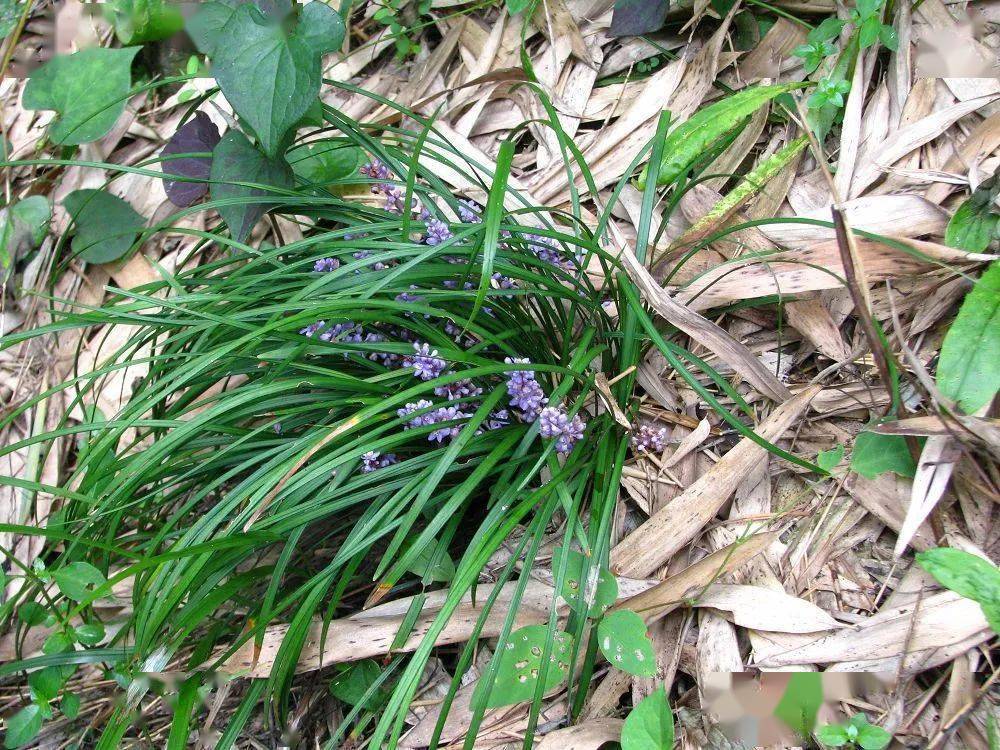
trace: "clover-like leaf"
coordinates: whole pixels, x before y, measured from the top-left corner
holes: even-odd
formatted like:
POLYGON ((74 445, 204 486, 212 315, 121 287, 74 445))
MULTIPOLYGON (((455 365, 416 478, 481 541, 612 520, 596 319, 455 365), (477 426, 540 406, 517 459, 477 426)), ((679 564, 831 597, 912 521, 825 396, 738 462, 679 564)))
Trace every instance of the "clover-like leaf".
POLYGON ((99 139, 111 129, 124 110, 131 83, 130 66, 139 47, 111 49, 97 47, 85 49, 69 55, 58 55, 34 72, 25 87, 22 98, 23 107, 34 110, 54 110, 59 115, 50 126, 49 137, 56 144, 77 145, 99 139))
POLYGON ((647 634, 647 628, 641 616, 634 611, 623 609, 608 613, 598 625, 598 645, 605 658, 614 666, 632 675, 650 677, 655 676, 657 667, 652 643, 647 634))
POLYGON ((121 258, 132 246, 139 232, 144 228, 145 219, 125 201, 102 190, 82 189, 70 193, 64 200, 64 206, 75 222, 75 234, 72 241, 72 250, 82 260, 93 263, 107 263, 121 258))
MULTIPOLYGON (((163 185, 170 202, 179 207, 185 207, 193 204, 209 191, 208 179, 211 171, 212 157, 191 156, 164 160, 161 165, 164 173, 194 180, 204 180, 204 182, 166 180, 163 185)), ((205 112, 197 112, 193 118, 177 130, 162 150, 161 156, 168 157, 180 154, 211 153, 222 138, 218 129, 205 112)))
POLYGON ((66 596, 75 601, 82 601, 88 598, 96 587, 102 585, 106 582, 106 578, 98 569, 86 562, 73 562, 53 572, 53 577, 58 588, 66 596))
POLYGON ((564 580, 559 594, 571 608, 577 611, 586 610, 586 614, 591 617, 597 617, 616 601, 618 594, 617 580, 607 568, 598 565, 591 560, 588 566, 586 556, 574 550, 565 550, 561 547, 557 547, 552 561, 553 575, 559 568, 562 555, 568 555, 564 580))
POLYGON ((256 223, 274 202, 274 193, 265 189, 234 184, 239 182, 286 188, 291 186, 293 181, 291 170, 285 162, 269 158, 251 144, 240 131, 230 131, 220 141, 214 150, 211 171, 211 195, 213 200, 234 200, 231 205, 220 205, 217 209, 228 227, 233 238, 241 242, 247 238, 256 223))
MULTIPOLYGON (((494 684, 489 696, 488 707, 496 707, 509 705, 532 699, 538 682, 541 676, 542 658, 545 652, 548 629, 548 625, 531 625, 519 629, 510 634, 509 638, 499 649, 499 664, 494 684)), ((573 638, 565 632, 557 631, 551 649, 543 690, 545 692, 554 688, 567 677, 573 638)))
POLYGON ((622 750, 670 750, 674 743, 674 720, 664 688, 661 686, 635 706, 626 718, 622 727, 621 742, 622 750))

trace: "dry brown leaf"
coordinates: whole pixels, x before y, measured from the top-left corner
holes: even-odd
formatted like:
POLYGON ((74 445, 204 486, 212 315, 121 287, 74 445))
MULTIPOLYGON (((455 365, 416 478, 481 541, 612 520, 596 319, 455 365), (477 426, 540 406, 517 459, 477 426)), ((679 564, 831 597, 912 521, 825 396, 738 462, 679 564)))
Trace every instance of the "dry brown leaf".
POLYGON ((772 632, 797 633, 808 633, 836 629, 842 626, 822 609, 806 600, 766 587, 750 585, 712 584, 692 602, 693 606, 712 608, 728 613, 734 623, 739 626, 772 632))
POLYGON ((621 735, 623 720, 614 718, 594 718, 578 724, 548 733, 534 746, 539 750, 597 750, 607 743, 617 742, 621 735))

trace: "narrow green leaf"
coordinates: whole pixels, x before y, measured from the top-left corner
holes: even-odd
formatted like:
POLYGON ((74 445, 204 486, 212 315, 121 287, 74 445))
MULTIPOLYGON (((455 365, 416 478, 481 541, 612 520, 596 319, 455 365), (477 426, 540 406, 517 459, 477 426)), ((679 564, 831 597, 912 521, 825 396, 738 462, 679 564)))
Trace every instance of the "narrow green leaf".
POLYGON ((139 46, 117 49, 98 47, 85 49, 70 55, 58 55, 32 73, 23 92, 22 103, 25 108, 33 110, 55 110, 58 116, 50 126, 49 137, 56 144, 75 145, 97 140, 108 132, 123 113, 131 83, 131 64, 139 46))
MULTIPOLYGON (((688 170, 692 165, 712 144, 738 127, 756 110, 775 97, 802 87, 799 83, 752 87, 725 98, 700 110, 668 134, 665 141, 660 171, 657 182, 661 185, 672 184, 688 170)), ((639 188, 645 187, 646 168, 639 180, 639 188)))
POLYGON ((956 402, 965 413, 974 413, 991 400, 1000 386, 1000 322, 1000 262, 994 261, 966 296, 955 320, 943 341, 937 371, 937 383, 942 393, 956 402))
POLYGON ((611 665, 633 675, 651 677, 656 675, 655 656, 652 643, 647 633, 647 627, 641 616, 632 610, 622 609, 607 614, 598 625, 598 643, 602 653, 611 665))
POLYGON ((621 739, 622 750, 668 750, 674 746, 674 724, 672 712, 664 688, 661 686, 635 706, 626 718, 623 725, 621 739))

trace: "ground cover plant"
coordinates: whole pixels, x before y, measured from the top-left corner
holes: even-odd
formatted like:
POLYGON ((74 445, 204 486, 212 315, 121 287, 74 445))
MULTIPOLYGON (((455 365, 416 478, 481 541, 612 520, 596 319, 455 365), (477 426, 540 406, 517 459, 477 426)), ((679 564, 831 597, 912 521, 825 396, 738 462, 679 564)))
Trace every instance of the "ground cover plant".
MULTIPOLYGON (((102 12, 104 43, 57 55, 2 92, 17 99, 15 119, 3 122, 7 193, 0 234, 5 290, 19 290, 0 347, 17 375, 3 379, 1 516, 4 741, 7 747, 444 747, 621 744, 626 750, 717 745, 711 675, 757 669, 805 668, 777 692, 772 723, 800 743, 869 747, 923 732, 935 747, 989 736, 993 673, 965 679, 991 658, 998 603, 995 557, 997 287, 995 181, 979 172, 995 165, 996 92, 915 88, 912 102, 879 81, 911 39, 911 10, 869 2, 845 10, 720 3, 674 10, 659 2, 345 5, 219 1, 181 11, 166 3, 114 2, 102 12), (897 683, 867 692, 867 715, 826 709, 819 669, 894 673, 897 683), (977 150, 933 154, 921 148, 960 134, 977 150), (699 44, 683 50, 671 33, 698 24, 699 44), (879 136, 879 118, 893 103, 900 130, 879 136), (386 67, 359 81, 374 59, 386 67)), ((18 7, 5 62, 36 11, 18 7)))

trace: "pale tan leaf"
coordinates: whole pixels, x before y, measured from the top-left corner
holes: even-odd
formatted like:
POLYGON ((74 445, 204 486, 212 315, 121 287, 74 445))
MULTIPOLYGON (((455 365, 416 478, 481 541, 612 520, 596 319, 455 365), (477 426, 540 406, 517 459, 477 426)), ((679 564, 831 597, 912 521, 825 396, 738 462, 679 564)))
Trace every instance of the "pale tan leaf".
POLYGON ((808 633, 841 628, 840 624, 826 612, 814 604, 786 593, 765 587, 749 585, 713 584, 691 602, 694 606, 712 608, 725 611, 737 626, 773 632, 808 633))
POLYGON ((623 720, 614 718, 594 718, 578 724, 548 733, 534 746, 539 750, 597 750, 607 743, 617 742, 620 738, 623 720))

